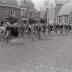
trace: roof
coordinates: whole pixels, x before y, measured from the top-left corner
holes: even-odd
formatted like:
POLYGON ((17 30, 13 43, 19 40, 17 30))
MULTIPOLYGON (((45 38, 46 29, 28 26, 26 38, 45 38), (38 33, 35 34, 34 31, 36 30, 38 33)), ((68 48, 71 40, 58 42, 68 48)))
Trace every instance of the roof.
POLYGON ((21 3, 20 8, 26 7, 30 8, 34 8, 34 5, 31 0, 22 0, 21 3))
POLYGON ((0 0, 0 6, 6 6, 13 7, 17 7, 18 9, 18 4, 16 0, 0 0))
POLYGON ((28 2, 26 2, 23 0, 21 1, 21 5, 18 7, 23 8, 27 7, 26 8, 28 7, 28 2))
POLYGON ((70 2, 72 0, 55 0, 56 4, 65 4, 70 2))
POLYGON ((69 14, 72 10, 72 3, 67 3, 66 5, 65 3, 58 14, 58 16, 69 15, 69 14))

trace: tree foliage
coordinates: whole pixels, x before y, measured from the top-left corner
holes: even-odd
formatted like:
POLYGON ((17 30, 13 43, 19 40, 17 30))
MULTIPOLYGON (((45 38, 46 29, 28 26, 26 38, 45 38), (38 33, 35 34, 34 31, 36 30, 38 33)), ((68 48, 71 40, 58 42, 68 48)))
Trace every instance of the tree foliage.
POLYGON ((40 21, 41 23, 45 23, 47 21, 43 18, 41 18, 40 21))
POLYGON ((30 18, 29 20, 29 24, 32 24, 36 21, 34 19, 30 18))
POLYGON ((19 21, 18 20, 16 17, 13 17, 9 16, 8 21, 9 19, 10 24, 13 24, 19 21))

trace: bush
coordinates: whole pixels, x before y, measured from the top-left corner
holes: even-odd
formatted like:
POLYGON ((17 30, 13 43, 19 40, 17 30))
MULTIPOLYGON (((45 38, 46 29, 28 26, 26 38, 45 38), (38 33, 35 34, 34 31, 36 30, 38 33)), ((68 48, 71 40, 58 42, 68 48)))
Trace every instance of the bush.
POLYGON ((40 21, 41 23, 45 23, 47 21, 45 19, 41 18, 40 21))
POLYGON ((16 17, 9 17, 9 19, 8 19, 10 23, 11 24, 13 24, 19 21, 18 20, 16 17))
POLYGON ((35 20, 30 18, 29 20, 29 24, 31 24, 35 23, 35 20))

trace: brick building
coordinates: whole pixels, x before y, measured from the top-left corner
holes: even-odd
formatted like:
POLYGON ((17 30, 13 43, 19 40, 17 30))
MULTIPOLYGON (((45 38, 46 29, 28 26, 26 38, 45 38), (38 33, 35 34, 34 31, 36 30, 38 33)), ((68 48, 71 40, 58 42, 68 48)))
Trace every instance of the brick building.
POLYGON ((55 0, 56 4, 55 11, 55 24, 58 24, 58 14, 64 4, 70 3, 71 0, 55 0))
POLYGON ((30 11, 29 15, 29 19, 31 19, 35 21, 35 23, 39 23, 40 17, 40 12, 35 9, 31 10, 33 11, 30 11))
POLYGON ((66 5, 65 3, 58 14, 58 23, 61 24, 72 24, 72 3, 67 3, 66 5))
POLYGON ((18 7, 17 1, 15 0, 0 0, 0 21, 2 21, 4 19, 10 17, 8 16, 16 17, 18 20, 18 24, 20 21, 20 17, 19 19, 20 15, 20 11, 18 7))
POLYGON ((62 3, 57 3, 55 9, 55 22, 53 23, 57 24, 58 22, 58 14, 63 5, 62 3))
POLYGON ((29 6, 27 1, 25 0, 23 0, 21 3, 20 8, 19 6, 20 10, 20 23, 23 24, 27 24, 29 19, 28 15, 29 17, 29 6))
POLYGON ((20 8, 19 6, 20 10, 20 23, 23 24, 29 24, 30 19, 33 19, 37 21, 38 23, 39 21, 39 13, 34 7, 34 5, 31 0, 23 0, 21 3, 20 8))
POLYGON ((10 16, 14 17, 18 19, 18 24, 29 24, 29 19, 33 17, 33 19, 39 20, 39 12, 35 10, 34 5, 31 0, 22 0, 21 4, 19 7, 17 1, 15 0, 0 0, 0 22, 4 20, 4 19, 8 19, 10 16))

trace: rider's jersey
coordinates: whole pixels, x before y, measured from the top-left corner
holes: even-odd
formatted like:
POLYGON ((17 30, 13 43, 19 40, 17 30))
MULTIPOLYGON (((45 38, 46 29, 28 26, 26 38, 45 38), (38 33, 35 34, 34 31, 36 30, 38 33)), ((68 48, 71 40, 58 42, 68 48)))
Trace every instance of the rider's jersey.
POLYGON ((46 29, 46 26, 44 24, 43 28, 46 29))
POLYGON ((39 26, 37 31, 40 32, 41 31, 41 27, 39 26))
POLYGON ((31 32, 31 27, 28 27, 28 32, 31 32))
POLYGON ((38 26, 36 26, 38 25, 34 26, 34 30, 37 31, 38 30, 38 26))
POLYGON ((60 29, 64 28, 63 27, 63 25, 60 25, 60 29))

